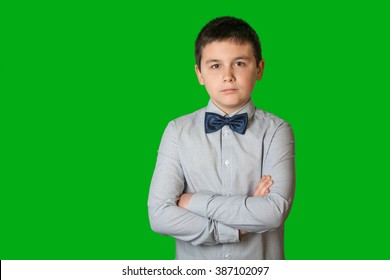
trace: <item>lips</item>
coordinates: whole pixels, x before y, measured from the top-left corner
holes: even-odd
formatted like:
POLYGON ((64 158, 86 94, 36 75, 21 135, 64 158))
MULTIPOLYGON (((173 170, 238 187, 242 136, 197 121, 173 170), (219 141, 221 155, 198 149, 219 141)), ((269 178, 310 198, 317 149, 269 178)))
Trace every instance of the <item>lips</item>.
POLYGON ((237 91, 239 89, 233 88, 229 88, 221 90, 221 93, 233 93, 237 91))

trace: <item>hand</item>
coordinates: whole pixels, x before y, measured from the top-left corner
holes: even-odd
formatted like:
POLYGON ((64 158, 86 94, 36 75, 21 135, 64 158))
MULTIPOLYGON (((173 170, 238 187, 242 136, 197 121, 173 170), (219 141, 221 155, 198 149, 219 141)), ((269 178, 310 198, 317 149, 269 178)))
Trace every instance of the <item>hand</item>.
MULTIPOLYGON (((273 183, 271 176, 263 176, 258 183, 258 184, 254 193, 253 194, 254 197, 266 196, 269 192, 269 190, 273 183)), ((240 229, 239 232, 239 234, 240 238, 241 238, 247 234, 248 232, 245 231, 240 229)))
POLYGON ((254 197, 265 196, 270 192, 270 187, 272 186, 273 182, 271 178, 271 176, 263 176, 258 183, 256 189, 253 194, 254 197))
POLYGON ((190 200, 193 194, 189 193, 183 193, 180 197, 177 203, 178 206, 185 209, 188 209, 189 203, 190 200))

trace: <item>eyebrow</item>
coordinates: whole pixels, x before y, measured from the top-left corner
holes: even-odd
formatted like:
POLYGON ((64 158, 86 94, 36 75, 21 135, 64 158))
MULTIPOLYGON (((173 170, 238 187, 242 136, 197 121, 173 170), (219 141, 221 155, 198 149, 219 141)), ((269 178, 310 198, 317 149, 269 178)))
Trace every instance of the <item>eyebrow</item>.
MULTIPOLYGON (((233 60, 233 61, 238 60, 249 60, 249 57, 247 56, 238 56, 240 57, 235 57, 233 60)), ((205 61, 206 64, 218 62, 221 62, 221 60, 217 59, 209 59, 205 61)))

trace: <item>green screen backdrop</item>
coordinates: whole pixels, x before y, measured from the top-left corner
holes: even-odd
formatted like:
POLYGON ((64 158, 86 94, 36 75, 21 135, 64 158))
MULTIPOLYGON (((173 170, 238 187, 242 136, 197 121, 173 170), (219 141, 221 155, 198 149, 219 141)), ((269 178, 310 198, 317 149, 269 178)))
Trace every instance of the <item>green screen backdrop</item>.
POLYGON ((2 1, 0 5, 0 189, 0 259, 174 259, 174 239, 151 232, 147 214, 147 196, 162 133, 170 120, 206 106, 209 99, 205 89, 198 84, 194 71, 194 41, 201 28, 210 20, 218 16, 231 15, 245 19, 256 29, 262 42, 265 65, 265 76, 256 86, 253 97, 256 106, 283 118, 293 126, 296 140, 297 187, 294 204, 286 225, 286 259, 390 259, 389 198, 389 121, 389 8, 378 1, 199 1, 192 2, 174 1, 2 1), (140 115, 145 119, 144 126, 137 121, 140 115))

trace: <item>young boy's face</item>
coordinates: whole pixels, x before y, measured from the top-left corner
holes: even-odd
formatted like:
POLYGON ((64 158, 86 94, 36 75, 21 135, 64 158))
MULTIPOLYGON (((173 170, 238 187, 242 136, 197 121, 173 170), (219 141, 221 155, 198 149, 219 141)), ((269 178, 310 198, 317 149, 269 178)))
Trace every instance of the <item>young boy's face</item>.
POLYGON ((256 80, 261 80, 265 63, 262 60, 257 66, 252 47, 249 43, 243 45, 229 41, 215 41, 203 47, 201 62, 201 72, 196 64, 195 66, 196 74, 201 85, 205 85, 207 91, 214 104, 226 113, 229 114, 237 110, 246 104, 250 99, 256 80))

